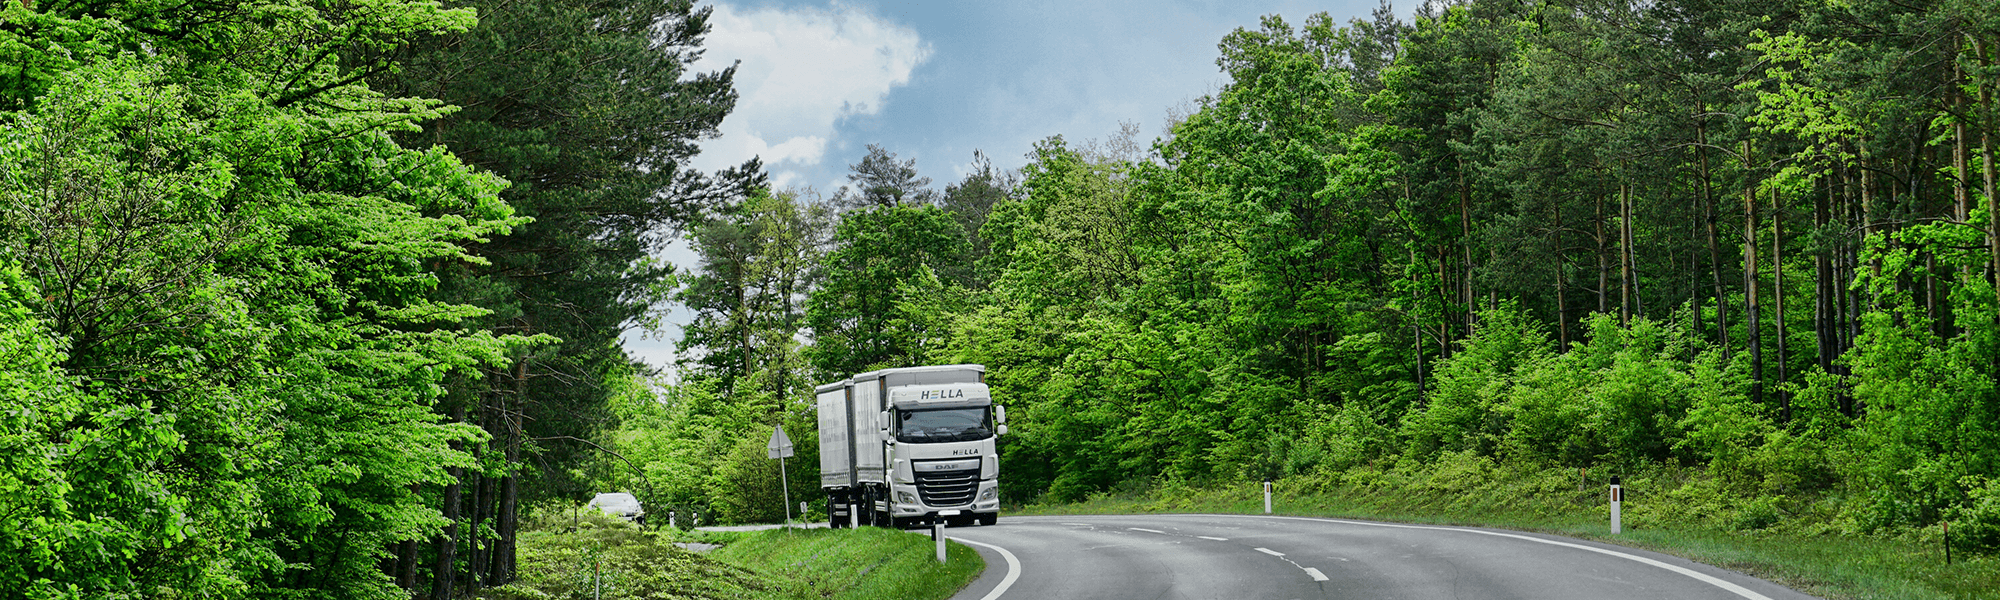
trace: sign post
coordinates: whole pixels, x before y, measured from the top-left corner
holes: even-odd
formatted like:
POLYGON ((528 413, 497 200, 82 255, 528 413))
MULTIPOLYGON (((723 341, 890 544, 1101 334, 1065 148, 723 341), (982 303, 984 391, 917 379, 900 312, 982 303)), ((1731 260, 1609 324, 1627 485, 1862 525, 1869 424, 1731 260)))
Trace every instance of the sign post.
POLYGON ((786 512, 786 523, 788 526, 791 518, 788 483, 788 475, 785 470, 784 459, 794 455, 794 445, 788 438, 780 425, 774 428, 774 432, 767 446, 769 458, 780 460, 781 483, 785 498, 784 505, 786 512))
POLYGON ((1610 533, 1615 535, 1621 533, 1621 518, 1622 488, 1619 477, 1613 476, 1610 481, 1610 533))

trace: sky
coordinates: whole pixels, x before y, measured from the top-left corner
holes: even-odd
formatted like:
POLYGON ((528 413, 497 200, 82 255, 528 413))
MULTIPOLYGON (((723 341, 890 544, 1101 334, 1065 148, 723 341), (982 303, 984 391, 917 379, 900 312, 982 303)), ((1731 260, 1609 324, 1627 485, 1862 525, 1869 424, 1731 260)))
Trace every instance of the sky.
MULTIPOLYGON (((975 150, 983 151, 1001 169, 1019 168, 1035 142, 1058 134, 1073 143, 1109 138, 1124 121, 1138 125, 1142 142, 1159 137, 1170 108, 1184 106, 1227 82, 1216 64, 1218 42, 1235 28, 1257 28, 1263 15, 1278 15, 1296 27, 1314 13, 1326 12, 1339 22, 1366 18, 1380 0, 1146 1, 1141 0, 953 2, 901 0, 710 0, 699 3, 714 9, 698 70, 711 71, 735 64, 738 104, 692 166, 713 171, 761 156, 774 186, 831 196, 873 143, 907 160, 940 191, 970 172, 975 150)), ((690 322, 685 310, 670 310, 665 332, 628 331, 624 342, 632 356, 656 367, 670 368, 678 325, 690 322)), ((684 270, 697 268, 694 254, 679 244, 661 255, 684 270)), ((1403 2, 1394 8, 1406 21, 1416 3, 1403 2)))

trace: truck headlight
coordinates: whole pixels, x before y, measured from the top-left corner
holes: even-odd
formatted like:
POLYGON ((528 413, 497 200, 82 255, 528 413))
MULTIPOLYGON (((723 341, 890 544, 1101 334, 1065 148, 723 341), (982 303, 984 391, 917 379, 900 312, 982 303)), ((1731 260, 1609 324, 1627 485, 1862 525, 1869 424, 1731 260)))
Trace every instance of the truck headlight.
POLYGON ((912 493, 905 491, 900 491, 895 494, 897 494, 898 502, 904 504, 917 504, 918 502, 914 495, 912 493))
POLYGON ((988 487, 981 492, 978 498, 979 501, 993 500, 997 495, 997 487, 988 487))

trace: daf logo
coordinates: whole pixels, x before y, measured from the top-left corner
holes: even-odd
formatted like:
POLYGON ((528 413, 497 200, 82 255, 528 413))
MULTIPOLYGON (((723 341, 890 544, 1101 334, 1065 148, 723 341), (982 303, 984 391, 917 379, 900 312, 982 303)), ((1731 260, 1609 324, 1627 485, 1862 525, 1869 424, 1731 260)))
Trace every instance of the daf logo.
POLYGON ((973 449, 960 449, 951 451, 951 455, 956 456, 979 455, 979 450, 975 448, 973 449))

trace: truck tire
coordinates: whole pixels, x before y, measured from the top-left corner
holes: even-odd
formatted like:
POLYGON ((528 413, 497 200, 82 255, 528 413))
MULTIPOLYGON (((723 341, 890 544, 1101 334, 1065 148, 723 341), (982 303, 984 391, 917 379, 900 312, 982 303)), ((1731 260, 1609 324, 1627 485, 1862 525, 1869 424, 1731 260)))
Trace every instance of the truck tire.
POLYGON ((982 513, 977 516, 978 523, 982 526, 991 526, 996 524, 998 519, 998 512, 992 513, 982 513))

